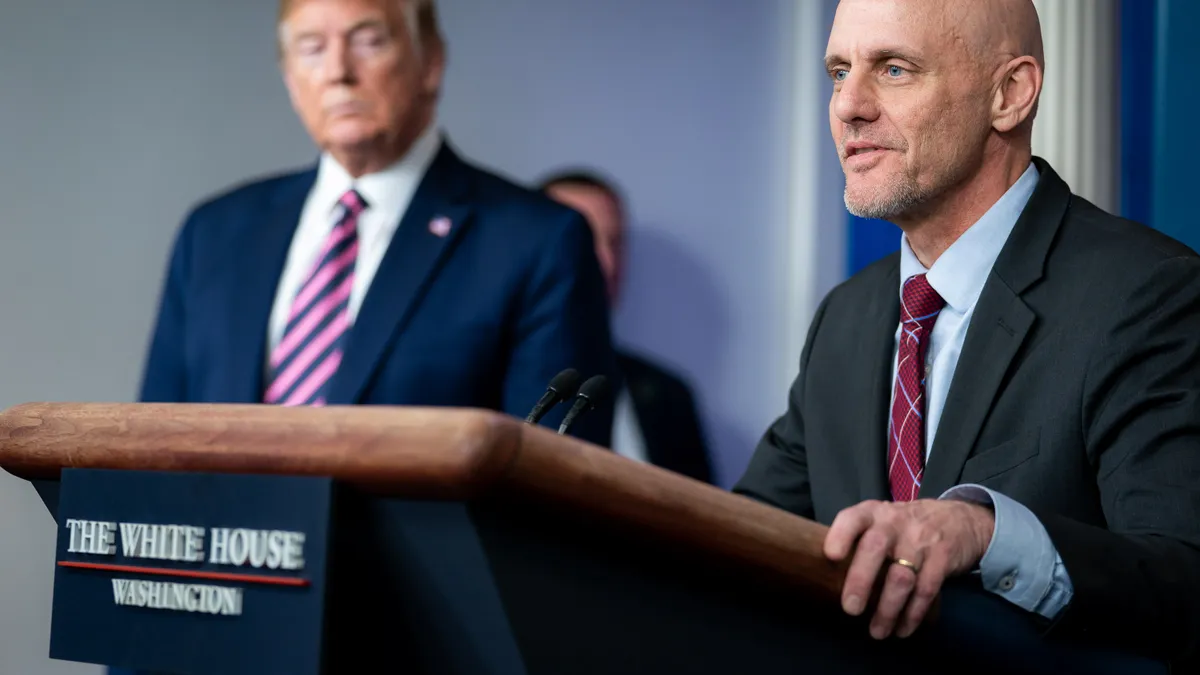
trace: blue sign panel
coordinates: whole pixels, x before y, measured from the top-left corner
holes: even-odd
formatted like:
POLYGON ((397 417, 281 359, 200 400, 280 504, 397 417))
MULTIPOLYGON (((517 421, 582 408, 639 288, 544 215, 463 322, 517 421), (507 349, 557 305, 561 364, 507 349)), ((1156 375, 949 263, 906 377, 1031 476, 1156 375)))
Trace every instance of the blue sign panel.
POLYGON ((66 469, 62 474, 58 511, 58 533, 50 653, 52 658, 182 674, 221 675, 282 673, 319 675, 333 481, 323 478, 66 469))

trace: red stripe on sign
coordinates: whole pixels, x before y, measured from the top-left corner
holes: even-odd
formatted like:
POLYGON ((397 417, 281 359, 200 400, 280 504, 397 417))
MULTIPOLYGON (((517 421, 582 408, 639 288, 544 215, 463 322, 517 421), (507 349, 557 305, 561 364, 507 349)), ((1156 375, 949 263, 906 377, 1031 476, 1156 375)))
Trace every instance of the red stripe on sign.
POLYGON ((61 561, 56 564, 62 567, 131 573, 182 577, 248 583, 253 583, 284 586, 305 587, 310 585, 310 581, 306 579, 259 575, 171 569, 96 563, 91 563, 67 561, 61 561))

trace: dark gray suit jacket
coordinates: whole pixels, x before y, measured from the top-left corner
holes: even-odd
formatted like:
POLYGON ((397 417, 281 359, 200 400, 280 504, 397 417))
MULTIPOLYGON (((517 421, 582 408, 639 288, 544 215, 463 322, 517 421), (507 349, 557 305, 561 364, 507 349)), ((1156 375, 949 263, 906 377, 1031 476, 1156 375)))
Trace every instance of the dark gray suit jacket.
POLYGON ((655 465, 707 483, 713 480, 709 453, 697 406, 690 387, 681 377, 645 357, 621 349, 618 353, 618 364, 624 386, 629 390, 637 417, 637 422, 644 438, 649 461, 655 465))
MULTIPOLYGON (((1042 178, 988 277, 972 318, 924 475, 921 497, 935 498, 954 485, 974 482, 999 491, 1029 507, 1043 522, 1071 577, 1076 592, 1070 605, 1050 628, 1050 634, 1093 637, 1143 649, 1166 658, 1195 658, 1200 640, 1200 258, 1189 248, 1148 228, 1108 214, 1074 194, 1043 160, 1034 158, 1042 178)), ((887 500, 886 435, 895 329, 898 323, 899 254, 880 260, 829 293, 812 322, 786 412, 767 430, 735 491, 827 524, 843 509, 867 499, 887 500)))

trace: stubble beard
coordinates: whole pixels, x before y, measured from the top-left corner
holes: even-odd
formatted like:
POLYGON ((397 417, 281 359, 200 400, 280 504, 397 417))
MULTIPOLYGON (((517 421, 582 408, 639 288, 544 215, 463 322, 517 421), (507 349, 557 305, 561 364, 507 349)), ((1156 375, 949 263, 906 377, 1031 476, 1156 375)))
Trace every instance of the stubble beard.
MULTIPOLYGON (((971 167, 975 159, 972 151, 973 145, 968 142, 955 144, 938 161, 927 168, 924 182, 920 181, 918 170, 906 164, 898 171, 890 175, 880 184, 859 190, 858 195, 852 195, 848 182, 844 194, 844 200, 847 210, 856 217, 894 221, 918 215, 932 208, 947 191, 971 173, 971 167)), ((955 133, 948 126, 948 117, 943 116, 931 131, 931 138, 945 138, 955 133)), ((986 118, 980 112, 980 125, 986 126, 986 118)), ((900 146, 899 152, 904 153, 908 146, 900 146)))
POLYGON ((902 216, 923 203, 932 195, 921 188, 915 176, 905 172, 889 176, 884 185, 870 189, 867 195, 852 195, 849 184, 844 191, 844 200, 847 210, 856 217, 871 219, 890 220, 902 216))

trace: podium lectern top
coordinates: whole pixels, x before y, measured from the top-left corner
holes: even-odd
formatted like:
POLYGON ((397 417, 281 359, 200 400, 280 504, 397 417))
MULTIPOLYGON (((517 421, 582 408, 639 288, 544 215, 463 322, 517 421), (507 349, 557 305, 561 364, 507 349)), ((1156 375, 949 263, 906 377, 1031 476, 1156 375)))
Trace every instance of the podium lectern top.
POLYGON ((367 406, 299 408, 259 405, 218 404, 28 403, 0 412, 0 468, 25 479, 55 479, 63 468, 84 468, 219 473, 325 476, 373 493, 428 499, 469 499, 486 496, 518 497, 633 531, 743 567, 750 574, 765 574, 806 589, 817 600, 837 602, 847 566, 829 562, 821 552, 826 526, 662 469, 630 460, 607 450, 495 412, 473 409, 367 406))

